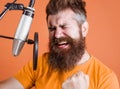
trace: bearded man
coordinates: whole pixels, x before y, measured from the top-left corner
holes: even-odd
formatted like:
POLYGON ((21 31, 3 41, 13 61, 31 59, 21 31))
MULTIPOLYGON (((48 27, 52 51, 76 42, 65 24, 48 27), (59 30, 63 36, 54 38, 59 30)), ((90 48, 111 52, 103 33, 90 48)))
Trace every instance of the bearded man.
POLYGON ((88 25, 86 11, 85 6, 85 2, 81 0, 50 0, 46 8, 46 12, 47 16, 46 19, 49 31, 49 52, 42 55, 39 59, 38 64, 36 72, 32 70, 32 62, 30 62, 23 67, 14 77, 0 83, 0 89, 29 89, 34 86, 38 89, 119 89, 119 84, 116 76, 114 72, 103 64, 96 58, 87 52, 85 43, 85 39, 87 35, 88 31, 88 25))

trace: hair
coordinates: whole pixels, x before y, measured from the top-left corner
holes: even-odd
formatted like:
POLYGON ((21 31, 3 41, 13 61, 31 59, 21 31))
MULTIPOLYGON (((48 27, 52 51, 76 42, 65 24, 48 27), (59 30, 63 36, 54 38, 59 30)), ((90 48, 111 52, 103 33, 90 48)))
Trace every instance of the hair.
POLYGON ((81 59, 85 51, 85 47, 86 47, 85 43, 85 39, 82 35, 81 30, 80 33, 80 39, 77 41, 69 37, 70 36, 61 38, 55 40, 54 38, 50 38, 49 47, 50 52, 48 58, 49 58, 48 61, 49 67, 56 71, 62 72, 67 71, 69 71, 73 69, 76 65, 76 63, 78 63, 81 59), (70 48, 66 50, 62 50, 58 48, 57 49, 56 43, 60 41, 64 40, 63 41, 65 40, 69 43, 70 47, 70 48))
POLYGON ((86 2, 82 0, 50 0, 46 7, 46 15, 47 13, 46 20, 47 20, 49 15, 54 15, 58 13, 58 12, 69 8, 70 9, 76 14, 75 18, 78 22, 82 23, 85 22, 87 17, 86 12, 85 5, 86 7, 86 2))

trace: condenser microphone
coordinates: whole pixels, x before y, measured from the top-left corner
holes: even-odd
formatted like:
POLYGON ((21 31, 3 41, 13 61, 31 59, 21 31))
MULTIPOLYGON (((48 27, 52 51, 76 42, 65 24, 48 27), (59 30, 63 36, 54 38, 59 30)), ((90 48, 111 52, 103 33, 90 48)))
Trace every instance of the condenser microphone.
POLYGON ((22 16, 17 29, 15 34, 14 37, 12 51, 13 55, 15 56, 19 55, 25 43, 25 42, 27 39, 31 25, 33 17, 34 17, 34 9, 30 7, 28 7, 24 9, 22 16))

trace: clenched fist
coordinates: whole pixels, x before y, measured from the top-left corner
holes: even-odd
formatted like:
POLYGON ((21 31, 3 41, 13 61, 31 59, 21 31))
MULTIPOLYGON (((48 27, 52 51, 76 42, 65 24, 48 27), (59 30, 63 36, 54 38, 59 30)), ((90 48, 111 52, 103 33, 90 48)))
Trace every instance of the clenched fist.
POLYGON ((82 72, 77 72, 79 73, 75 74, 69 78, 65 81, 64 81, 62 85, 62 89, 88 89, 89 87, 89 76, 85 74, 82 72))

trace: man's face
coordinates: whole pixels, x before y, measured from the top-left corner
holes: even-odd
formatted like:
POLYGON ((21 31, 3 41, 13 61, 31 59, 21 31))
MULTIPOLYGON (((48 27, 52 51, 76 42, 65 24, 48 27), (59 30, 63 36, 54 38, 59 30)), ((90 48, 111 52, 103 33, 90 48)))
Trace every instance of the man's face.
POLYGON ((48 18, 48 27, 50 31, 49 32, 50 44, 49 42, 50 53, 49 60, 51 65, 55 68, 57 68, 61 70, 68 70, 74 67, 77 62, 79 61, 84 53, 85 44, 84 39, 84 37, 82 35, 81 27, 78 23, 74 17, 75 15, 73 11, 69 9, 65 9, 67 10, 62 11, 55 15, 50 15, 48 18))
MULTIPOLYGON (((48 27, 50 31, 49 32, 50 38, 58 39, 62 38, 69 37, 72 39, 77 40, 75 41, 79 40, 80 36, 80 26, 79 26, 77 21, 75 20, 74 15, 75 15, 73 11, 69 9, 65 9, 67 10, 62 11, 55 15, 50 15, 48 18, 48 27)), ((56 44, 59 49, 64 49, 62 50, 66 49, 69 49, 70 47, 69 43, 65 40, 62 40, 57 43, 56 44)))

